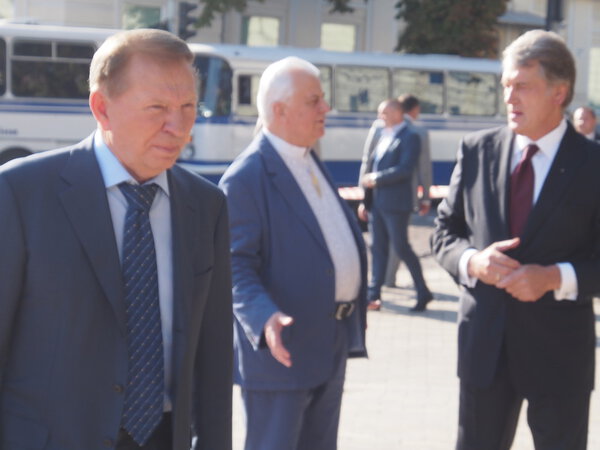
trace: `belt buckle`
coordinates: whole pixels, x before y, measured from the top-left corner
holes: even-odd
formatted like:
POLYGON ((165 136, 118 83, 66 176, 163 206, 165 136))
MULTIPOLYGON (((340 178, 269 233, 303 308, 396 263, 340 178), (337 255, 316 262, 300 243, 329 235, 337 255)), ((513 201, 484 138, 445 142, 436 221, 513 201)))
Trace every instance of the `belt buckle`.
POLYGON ((339 302, 336 306, 335 315, 335 319, 338 320, 343 320, 350 316, 353 312, 355 308, 355 306, 354 302, 339 302))

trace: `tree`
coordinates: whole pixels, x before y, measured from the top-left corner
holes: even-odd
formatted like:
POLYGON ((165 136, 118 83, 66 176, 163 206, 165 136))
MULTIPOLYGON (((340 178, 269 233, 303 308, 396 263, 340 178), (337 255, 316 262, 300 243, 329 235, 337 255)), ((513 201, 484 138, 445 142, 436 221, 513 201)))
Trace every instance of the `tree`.
POLYGON ((498 35, 497 20, 506 10, 507 0, 398 0, 395 6, 397 10, 396 18, 403 20, 406 24, 405 31, 400 36, 395 50, 413 53, 429 53, 452 54, 475 57, 497 57, 498 47, 498 35))

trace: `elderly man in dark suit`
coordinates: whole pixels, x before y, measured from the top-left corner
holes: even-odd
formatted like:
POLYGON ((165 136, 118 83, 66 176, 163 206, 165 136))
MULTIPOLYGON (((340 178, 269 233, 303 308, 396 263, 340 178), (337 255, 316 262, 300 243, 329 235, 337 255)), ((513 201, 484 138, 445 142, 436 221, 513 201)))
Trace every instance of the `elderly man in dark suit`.
POLYGON ((24 448, 78 450, 100 448, 159 450, 189 450, 196 435, 194 448, 210 450, 231 448, 232 313, 227 210, 224 195, 207 181, 173 165, 186 142, 195 119, 197 97, 193 55, 184 42, 171 34, 160 30, 134 30, 113 35, 97 51, 90 66, 90 106, 99 127, 93 135, 74 146, 13 161, 0 168, 0 417, 0 448, 9 449, 24 448))
POLYGON ((381 103, 378 109, 378 115, 384 126, 371 146, 365 148, 358 182, 365 188, 365 202, 359 206, 359 216, 365 217, 368 209, 369 229, 371 234, 372 266, 368 297, 369 301, 369 309, 378 310, 381 306, 381 288, 384 281, 389 255, 390 246, 405 263, 412 277, 417 293, 417 301, 412 311, 423 311, 433 297, 425 282, 419 260, 412 248, 408 239, 408 225, 413 206, 413 181, 420 154, 420 142, 418 134, 404 121, 402 105, 397 99, 390 99, 381 103))
POLYGON ((586 106, 583 106, 576 109, 573 114, 573 125, 577 131, 592 141, 600 142, 600 134, 597 130, 597 119, 595 111, 591 108, 586 106))
POLYGON ((480 132, 465 137, 460 147, 447 198, 439 206, 432 246, 437 259, 463 287, 460 297, 458 363, 460 382, 459 428, 457 450, 510 449, 523 399, 528 400, 528 420, 536 450, 581 450, 586 449, 590 395, 594 381, 595 321, 591 296, 600 290, 600 153, 598 145, 578 134, 565 119, 564 112, 573 95, 575 76, 574 59, 562 39, 555 33, 535 29, 519 37, 504 51, 502 80, 509 126, 480 132))
POLYGON ((262 129, 250 145, 227 170, 220 183, 227 196, 231 216, 232 264, 234 286, 235 346, 237 364, 237 381, 241 384, 247 420, 246 450, 335 450, 338 425, 347 356, 365 356, 366 300, 366 257, 361 232, 351 211, 339 196, 324 166, 311 148, 324 132, 325 115, 329 110, 320 84, 318 68, 299 58, 287 58, 271 64, 261 76, 257 99, 262 129))

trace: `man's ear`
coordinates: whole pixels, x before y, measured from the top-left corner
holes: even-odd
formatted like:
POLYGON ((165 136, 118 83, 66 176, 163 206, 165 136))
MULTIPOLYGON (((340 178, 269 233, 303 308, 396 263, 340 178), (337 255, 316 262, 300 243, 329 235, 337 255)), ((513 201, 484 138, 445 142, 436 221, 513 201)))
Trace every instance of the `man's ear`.
POLYGON ((99 90, 90 93, 89 99, 89 105, 93 115, 96 120, 100 125, 102 129, 106 130, 110 130, 110 121, 108 116, 107 107, 107 100, 105 95, 99 90))
POLYGON ((274 117, 275 117, 279 118, 284 116, 286 112, 285 103, 279 101, 272 103, 273 113, 274 117))
POLYGON ((569 89, 569 85, 566 83, 558 83, 555 85, 554 96, 555 103, 562 106, 568 94, 569 89))

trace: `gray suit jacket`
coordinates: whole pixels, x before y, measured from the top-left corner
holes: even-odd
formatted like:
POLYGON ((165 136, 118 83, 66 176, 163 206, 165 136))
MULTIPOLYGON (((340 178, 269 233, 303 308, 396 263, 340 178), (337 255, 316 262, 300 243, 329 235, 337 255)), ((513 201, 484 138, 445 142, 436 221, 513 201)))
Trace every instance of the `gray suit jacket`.
MULTIPOLYGON (((78 450, 100 448, 115 441, 120 425, 128 365, 125 318, 120 263, 105 188, 93 150, 93 138, 70 148, 47 152, 9 163, 0 169, 0 329, 0 448, 11 448, 78 450)), ((189 450, 194 428, 199 435, 197 447, 204 449, 231 449, 231 296, 227 211, 224 197, 215 186, 180 168, 176 167, 168 171, 173 233, 174 320, 173 331, 173 450, 189 450)))

